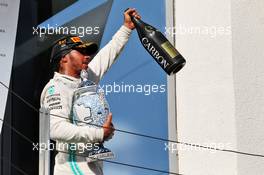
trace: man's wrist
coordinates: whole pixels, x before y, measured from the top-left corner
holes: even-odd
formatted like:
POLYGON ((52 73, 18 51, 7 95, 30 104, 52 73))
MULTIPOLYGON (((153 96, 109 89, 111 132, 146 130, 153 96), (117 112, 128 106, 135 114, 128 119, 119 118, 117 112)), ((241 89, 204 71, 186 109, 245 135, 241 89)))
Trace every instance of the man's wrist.
POLYGON ((132 26, 126 23, 124 23, 123 26, 124 26, 128 29, 132 31, 134 28, 135 27, 130 27, 132 26))
POLYGON ((98 128, 97 130, 96 128, 96 132, 97 140, 95 141, 102 142, 104 139, 104 129, 102 128, 98 128))
POLYGON ((127 33, 128 34, 129 34, 133 31, 131 29, 124 24, 121 26, 121 30, 127 33))

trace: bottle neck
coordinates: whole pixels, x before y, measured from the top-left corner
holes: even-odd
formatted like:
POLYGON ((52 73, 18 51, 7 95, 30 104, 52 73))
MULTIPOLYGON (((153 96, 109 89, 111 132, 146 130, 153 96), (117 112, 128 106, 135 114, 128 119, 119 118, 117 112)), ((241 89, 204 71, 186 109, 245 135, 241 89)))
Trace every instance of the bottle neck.
POLYGON ((137 27, 144 27, 145 25, 145 24, 142 20, 135 17, 131 15, 130 16, 132 21, 135 25, 137 27))

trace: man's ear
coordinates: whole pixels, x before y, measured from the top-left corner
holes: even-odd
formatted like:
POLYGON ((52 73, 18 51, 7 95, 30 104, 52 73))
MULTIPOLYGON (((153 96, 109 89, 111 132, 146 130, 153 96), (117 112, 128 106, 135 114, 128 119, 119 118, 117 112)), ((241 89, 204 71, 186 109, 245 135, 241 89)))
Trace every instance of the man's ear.
POLYGON ((60 61, 60 63, 67 63, 68 61, 68 56, 66 55, 62 57, 60 61))

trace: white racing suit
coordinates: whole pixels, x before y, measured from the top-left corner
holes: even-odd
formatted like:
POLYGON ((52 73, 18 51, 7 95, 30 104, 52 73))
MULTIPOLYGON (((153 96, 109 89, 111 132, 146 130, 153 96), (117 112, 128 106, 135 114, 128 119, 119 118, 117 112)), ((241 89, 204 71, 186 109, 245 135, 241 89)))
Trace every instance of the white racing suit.
MULTIPOLYGON (((77 88, 81 80, 70 76, 60 74, 55 72, 54 76, 45 87, 42 92, 40 102, 42 107, 49 109, 51 114, 57 115, 62 117, 58 117, 50 115, 50 133, 51 139, 56 141, 57 149, 60 152, 56 155, 55 160, 54 175, 103 175, 102 165, 103 166, 101 161, 92 162, 87 164, 85 156, 79 156, 80 150, 76 150, 77 155, 68 149, 69 145, 82 143, 88 145, 102 142, 104 133, 102 128, 92 128, 88 126, 79 126, 72 124, 71 117, 72 100, 74 92, 77 88)), ((112 38, 112 40, 104 47, 103 47, 89 64, 88 73, 88 78, 97 84, 104 74, 111 66, 127 42, 131 32, 132 31, 123 25, 112 38)))

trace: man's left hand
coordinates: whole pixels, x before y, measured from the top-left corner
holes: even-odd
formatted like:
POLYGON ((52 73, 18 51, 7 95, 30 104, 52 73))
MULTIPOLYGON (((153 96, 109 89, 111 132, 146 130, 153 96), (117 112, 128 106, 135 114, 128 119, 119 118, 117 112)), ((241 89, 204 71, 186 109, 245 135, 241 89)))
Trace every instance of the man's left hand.
POLYGON ((135 8, 131 8, 127 9, 124 13, 124 25, 130 29, 132 30, 136 27, 135 26, 131 19, 130 14, 135 17, 139 19, 142 17, 138 14, 138 13, 135 8))

